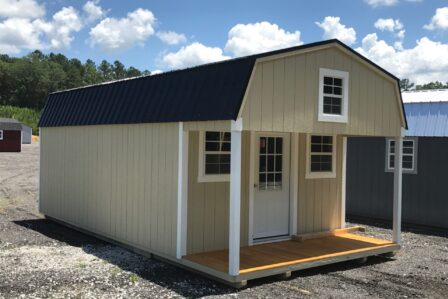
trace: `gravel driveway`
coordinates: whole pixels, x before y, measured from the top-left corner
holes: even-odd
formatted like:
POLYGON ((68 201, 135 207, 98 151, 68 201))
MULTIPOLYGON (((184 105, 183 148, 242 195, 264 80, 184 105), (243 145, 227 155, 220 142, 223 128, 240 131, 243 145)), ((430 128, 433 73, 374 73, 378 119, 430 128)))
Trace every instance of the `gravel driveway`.
MULTIPOLYGON (((251 281, 248 288, 238 291, 220 284, 153 259, 149 259, 62 226, 42 218, 37 211, 36 201, 38 165, 38 144, 24 145, 22 153, 0 153, 0 298, 169 298, 174 297, 309 298, 448 298, 448 232, 405 231, 403 235, 403 248, 393 260, 379 257, 370 258, 366 264, 361 265, 356 262, 348 262, 295 273, 289 281, 273 278, 251 281)), ((390 229, 369 225, 366 230, 370 236, 390 238, 390 229)))

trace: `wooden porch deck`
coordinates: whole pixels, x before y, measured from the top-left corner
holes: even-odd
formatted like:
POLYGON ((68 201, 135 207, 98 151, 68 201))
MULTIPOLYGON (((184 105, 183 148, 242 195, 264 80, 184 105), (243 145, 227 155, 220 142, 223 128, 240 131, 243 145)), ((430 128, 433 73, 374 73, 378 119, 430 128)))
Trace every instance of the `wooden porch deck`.
MULTIPOLYGON (((324 237, 306 240, 301 242, 293 241, 285 241, 255 245, 241 248, 240 253, 240 274, 235 281, 242 281, 246 279, 250 279, 289 272, 297 270, 315 267, 323 265, 385 253, 393 252, 399 249, 399 245, 389 241, 348 233, 341 235, 324 237)), ((226 250, 207 252, 188 255, 183 258, 186 260, 214 270, 223 273, 228 273, 228 251, 226 250)))

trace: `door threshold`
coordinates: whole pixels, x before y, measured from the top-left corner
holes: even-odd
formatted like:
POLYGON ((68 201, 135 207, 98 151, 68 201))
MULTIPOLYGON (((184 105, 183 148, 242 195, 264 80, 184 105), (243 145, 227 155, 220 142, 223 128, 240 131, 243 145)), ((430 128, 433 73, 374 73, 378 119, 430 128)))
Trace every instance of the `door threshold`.
POLYGON ((253 239, 253 245, 260 244, 277 242, 291 240, 291 236, 289 235, 281 235, 283 236, 279 236, 269 237, 265 238, 253 239))

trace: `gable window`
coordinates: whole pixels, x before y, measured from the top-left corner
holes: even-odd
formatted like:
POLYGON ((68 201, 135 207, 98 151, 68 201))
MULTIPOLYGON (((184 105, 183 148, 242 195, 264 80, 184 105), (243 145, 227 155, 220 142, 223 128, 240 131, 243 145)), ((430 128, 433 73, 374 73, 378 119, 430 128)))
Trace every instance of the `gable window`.
POLYGON ((336 177, 336 171, 335 173, 336 163, 336 146, 335 142, 336 140, 335 136, 317 135, 308 135, 307 154, 307 169, 306 178, 332 178, 336 177))
POLYGON ((341 71, 322 68, 320 68, 319 77, 319 103, 318 120, 328 122, 341 122, 346 123, 348 120, 348 95, 349 73, 341 71))
POLYGON ((229 181, 230 175, 231 136, 230 132, 207 131, 205 132, 201 132, 199 138, 200 139, 199 146, 199 167, 198 182, 216 182, 229 181))
MULTIPOLYGON (((406 138, 403 140, 402 155, 403 155, 402 162, 402 168, 404 173, 417 173, 417 148, 418 140, 415 138, 406 138)), ((386 151, 387 155, 386 160, 386 171, 390 172, 394 171, 396 158, 395 141, 394 139, 386 139, 386 151)))
POLYGON ((3 140, 3 130, 0 130, 0 140, 3 140))

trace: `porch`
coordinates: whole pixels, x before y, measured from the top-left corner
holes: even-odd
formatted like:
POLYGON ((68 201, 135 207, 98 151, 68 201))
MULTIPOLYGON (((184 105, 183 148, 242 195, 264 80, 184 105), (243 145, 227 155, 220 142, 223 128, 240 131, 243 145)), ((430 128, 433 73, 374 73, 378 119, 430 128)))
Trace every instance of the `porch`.
POLYGON ((400 246, 390 241, 349 233, 344 234, 308 239, 300 242, 291 240, 254 245, 240 248, 240 254, 239 275, 235 276, 229 275, 228 260, 229 262, 228 250, 223 250, 199 253, 188 255, 183 258, 183 264, 193 269, 237 286, 244 286, 248 280, 279 274, 289 276, 293 271, 316 267, 376 255, 394 252, 399 250, 400 246))

